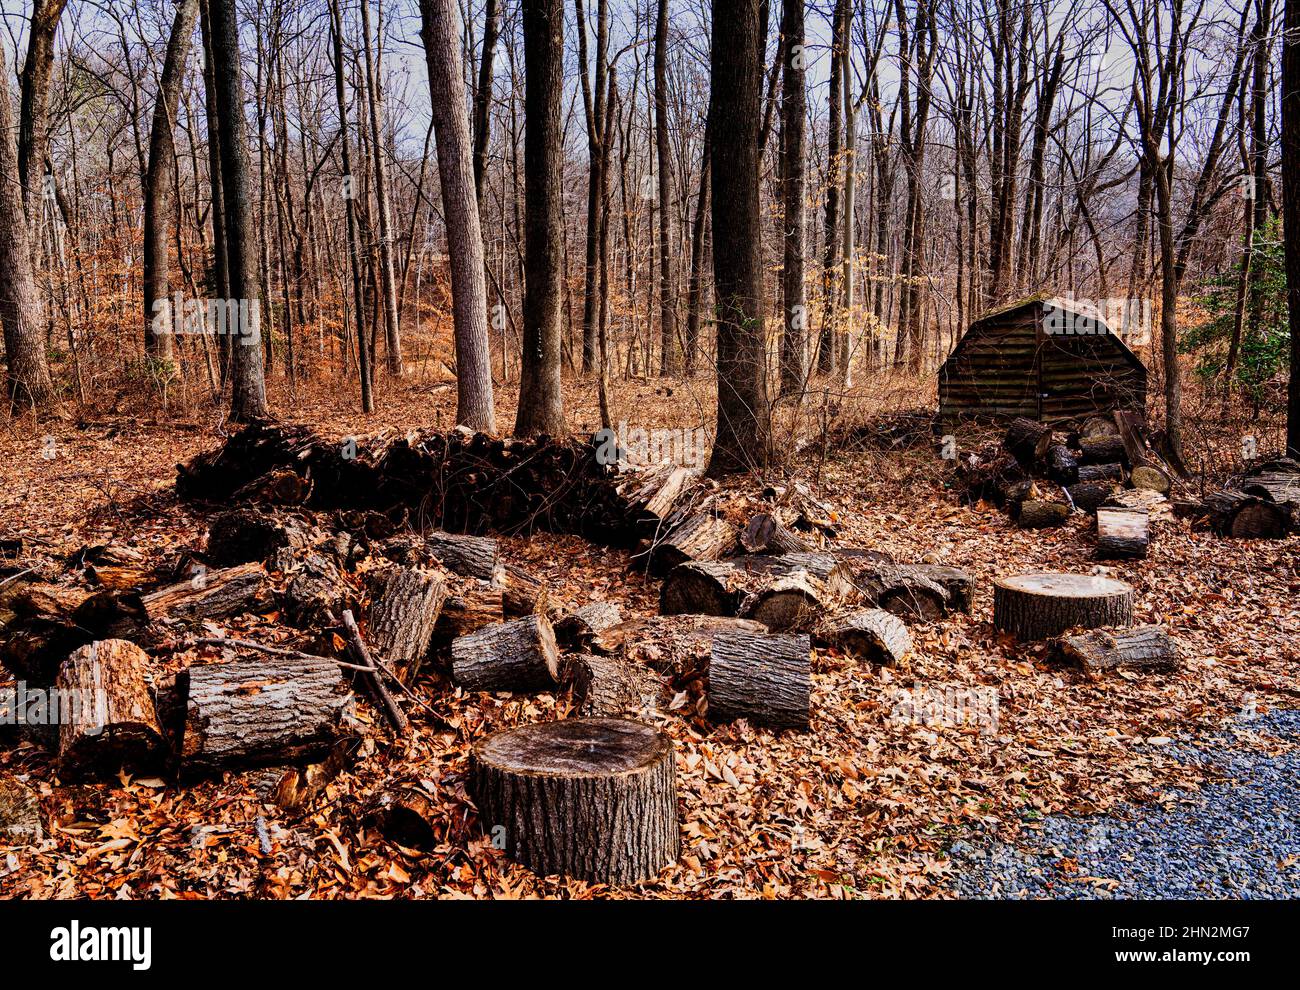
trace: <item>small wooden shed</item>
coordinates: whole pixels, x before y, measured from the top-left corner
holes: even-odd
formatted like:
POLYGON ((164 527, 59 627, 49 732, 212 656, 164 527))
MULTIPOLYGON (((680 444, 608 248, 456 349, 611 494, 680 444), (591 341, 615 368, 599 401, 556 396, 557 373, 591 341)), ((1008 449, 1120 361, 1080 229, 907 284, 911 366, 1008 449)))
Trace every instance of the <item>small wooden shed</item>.
POLYGON ((970 419, 1025 417, 1050 423, 1126 408, 1144 415, 1148 374, 1143 363, 1098 314, 1052 296, 1035 296, 986 313, 971 325, 939 371, 939 415, 944 424, 970 419))

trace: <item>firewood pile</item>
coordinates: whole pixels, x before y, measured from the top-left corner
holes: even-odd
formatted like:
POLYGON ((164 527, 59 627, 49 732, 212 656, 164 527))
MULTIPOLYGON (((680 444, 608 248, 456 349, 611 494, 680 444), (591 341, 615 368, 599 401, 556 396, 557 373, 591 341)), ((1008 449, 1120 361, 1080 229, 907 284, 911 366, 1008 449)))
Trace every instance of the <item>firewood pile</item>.
POLYGON ((1300 461, 1284 457, 1264 460, 1230 479, 1227 486, 1196 499, 1175 502, 1173 507, 1176 514, 1205 524, 1221 535, 1239 538, 1281 539, 1290 533, 1300 531, 1300 461))

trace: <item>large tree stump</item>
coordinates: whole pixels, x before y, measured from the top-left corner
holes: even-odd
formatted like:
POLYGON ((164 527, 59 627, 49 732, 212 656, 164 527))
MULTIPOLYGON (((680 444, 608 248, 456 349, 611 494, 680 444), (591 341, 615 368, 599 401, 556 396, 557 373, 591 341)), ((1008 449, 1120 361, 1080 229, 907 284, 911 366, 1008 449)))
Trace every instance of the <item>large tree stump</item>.
POLYGON ((911 652, 913 645, 911 636, 902 620, 895 615, 882 609, 869 609, 825 620, 817 632, 818 640, 859 660, 885 666, 896 666, 911 652))
POLYGON ((838 599, 853 595, 852 569, 830 553, 789 553, 778 556, 755 555, 714 562, 693 562, 680 565, 670 572, 661 589, 660 610, 662 614, 699 614, 736 616, 744 600, 781 580, 802 571, 821 582, 828 596, 838 599))
POLYGON ((595 718, 527 725, 493 734, 475 744, 471 756, 471 790, 487 835, 504 840, 505 854, 543 876, 557 874, 597 883, 628 885, 646 881, 677 860, 680 844, 673 744, 669 737, 647 725, 632 720, 595 718))
POLYGON ((555 686, 558 680, 558 650, 552 626, 544 615, 535 615, 489 626, 455 640, 451 648, 453 678, 458 685, 470 691, 505 691, 522 692, 546 690, 555 686))
POLYGON ((1052 429, 1049 425, 1021 417, 1011 421, 1002 446, 1024 467, 1028 468, 1043 460, 1052 442, 1052 429))
POLYGON ((710 657, 708 687, 708 717, 717 723, 746 718, 753 724, 779 729, 807 730, 809 723, 811 685, 810 668, 810 638, 806 635, 754 635, 742 633, 722 633, 714 638, 710 657))
POLYGON ((680 564, 692 561, 715 561, 731 553, 736 547, 738 536, 737 528, 726 520, 706 511, 693 514, 675 527, 662 539, 652 544, 649 560, 649 572, 661 577, 680 564))
POLYGON ((1140 559, 1146 557, 1149 540, 1149 513, 1144 510, 1109 508, 1097 509, 1097 537, 1096 554, 1099 559, 1140 559))
POLYGON ((260 563, 249 563, 225 569, 198 573, 190 580, 166 587, 144 596, 142 602, 150 622, 165 619, 195 620, 225 618, 244 612, 254 611, 269 603, 269 591, 266 572, 260 563))
POLYGON ((598 633, 617 625, 622 621, 622 611, 616 603, 605 601, 589 603, 564 616, 554 623, 554 629, 557 641, 562 647, 573 649, 585 649, 598 633))
POLYGON ((586 654, 580 654, 567 658, 565 680, 571 682, 576 715, 583 717, 608 716, 632 716, 654 710, 663 687, 652 672, 645 668, 616 658, 586 654))
POLYGON ((797 533, 784 526, 776 515, 764 512, 751 517, 739 538, 742 546, 746 552, 776 554, 803 552, 814 552, 814 547, 797 533))
POLYGON ((1000 630, 1011 633, 1024 642, 1047 639, 1073 628, 1094 628, 1106 626, 1129 626, 1132 622, 1134 591, 1128 584, 1108 578, 1067 573, 1036 572, 999 579, 994 585, 994 625, 1000 630))
POLYGON ((377 580, 368 623, 370 645, 380 657, 404 673, 407 679, 413 678, 428 651, 447 591, 441 575, 434 571, 417 567, 400 567, 387 570, 377 580))
POLYGON ((1054 654, 1062 661, 1072 663, 1091 673, 1120 666, 1153 669, 1172 667, 1180 661, 1179 651, 1163 627, 1156 625, 1145 625, 1126 629, 1096 629, 1081 634, 1062 637, 1054 646, 1054 654))
POLYGON ((1053 528, 1061 525, 1068 519, 1070 512, 1069 506, 1063 503, 1041 500, 1025 500, 1020 506, 1016 517, 1019 527, 1023 529, 1036 529, 1053 528))
POLYGON ((233 768, 275 765, 323 758, 338 743, 353 733, 354 697, 342 681, 339 667, 328 661, 297 657, 259 656, 253 659, 191 666, 176 683, 185 696, 185 725, 181 749, 182 769, 188 774, 214 772, 233 768))
POLYGON ((148 657, 138 646, 127 641, 111 639, 91 643, 73 652, 60 669, 55 685, 59 693, 59 773, 69 776, 114 775, 120 770, 156 771, 164 761, 163 733, 148 685, 148 657))

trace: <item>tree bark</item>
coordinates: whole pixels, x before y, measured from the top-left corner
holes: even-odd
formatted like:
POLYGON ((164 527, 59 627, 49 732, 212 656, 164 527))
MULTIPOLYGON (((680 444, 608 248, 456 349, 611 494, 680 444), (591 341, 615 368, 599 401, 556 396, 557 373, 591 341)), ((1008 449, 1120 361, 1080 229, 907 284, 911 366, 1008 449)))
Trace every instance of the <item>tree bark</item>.
POLYGON ((1022 641, 1036 641, 1050 638, 1075 627, 1092 628, 1107 626, 1127 626, 1132 624, 1134 595, 1132 587, 1117 580, 1081 575, 1040 572, 1004 578, 994 583, 994 624, 999 630, 1011 633, 1022 641))
POLYGON ((1284 230, 1292 232, 1286 239, 1285 251, 1287 275, 1287 295, 1289 307, 1290 351, 1287 433, 1287 454, 1300 459, 1300 238, 1295 235, 1300 229, 1300 0, 1286 0, 1283 41, 1281 112, 1282 124, 1282 169, 1284 192, 1284 230))
POLYGON ((68 0, 35 0, 29 26, 27 55, 21 75, 17 167, 17 173, 30 231, 35 232, 42 207, 46 199, 42 185, 47 157, 49 118, 49 92, 54 60, 54 41, 59 20, 68 0))
POLYGON ((781 347, 781 393, 787 395, 802 392, 807 378, 807 313, 805 279, 806 113, 804 0, 783 0, 782 34, 785 39, 782 98, 781 147, 781 171, 784 203, 783 316, 781 347))
POLYGON ((483 628, 454 641, 451 648, 453 676, 457 684, 468 691, 541 691, 554 687, 558 679, 558 651, 553 629, 545 616, 535 615, 483 628))
POLYGON ((673 189, 668 123, 667 62, 669 0, 659 0, 653 61, 656 153, 659 201, 658 224, 660 271, 659 293, 660 315, 661 359, 660 372, 663 377, 679 377, 682 369, 682 354, 676 326, 676 301, 673 280, 673 258, 670 211, 673 189))
POLYGON ((125 640, 111 639, 91 643, 73 652, 62 665, 56 683, 61 703, 69 706, 59 712, 59 768, 63 776, 115 775, 120 771, 143 772, 156 771, 164 760, 163 734, 148 685, 148 657, 138 646, 125 640))
POLYGON ((708 716, 711 721, 723 723, 744 717, 755 725, 779 729, 808 730, 811 687, 810 640, 808 636, 756 635, 741 633, 721 633, 713 639, 708 676, 708 716))

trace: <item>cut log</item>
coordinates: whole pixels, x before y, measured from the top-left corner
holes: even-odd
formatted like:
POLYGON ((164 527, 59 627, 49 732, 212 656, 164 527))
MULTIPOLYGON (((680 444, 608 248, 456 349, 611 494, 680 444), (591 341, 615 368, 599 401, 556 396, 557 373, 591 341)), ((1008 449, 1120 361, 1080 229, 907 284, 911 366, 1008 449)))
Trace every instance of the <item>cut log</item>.
POLYGON ((1108 480, 1099 481, 1082 481, 1066 489, 1076 508, 1083 512, 1090 513, 1095 513, 1098 507, 1107 501, 1114 493, 1116 489, 1116 482, 1108 480))
POLYGON ((597 883, 624 885, 646 882, 678 858, 680 843, 673 743, 668 736, 647 725, 632 720, 596 718, 533 724, 495 733, 476 743, 471 754, 470 787, 486 832, 495 842, 499 837, 507 855, 542 876, 557 874, 597 883))
POLYGON ((504 587, 506 582, 505 566, 501 559, 498 542, 495 538, 463 535, 440 532, 432 532, 424 535, 426 545, 435 558, 453 573, 494 583, 504 587))
POLYGON ((1127 452, 1122 438, 1117 435, 1102 435, 1090 437, 1081 437, 1079 442, 1080 452, 1080 465, 1107 465, 1127 462, 1127 452))
POLYGON ((1123 483, 1125 476, 1123 465, 1116 463, 1106 464, 1082 465, 1079 469, 1079 483, 1093 483, 1103 481, 1107 481, 1118 484, 1123 483))
POLYGON ((566 615, 553 624, 557 641, 562 647, 570 649, 585 649, 598 633, 617 625, 622 621, 622 612, 618 605, 612 602, 600 601, 587 604, 566 615))
POLYGON ((821 620, 838 596, 831 595, 823 582, 803 570, 778 579, 749 597, 741 605, 740 612, 742 616, 762 623, 772 632, 809 631, 821 620))
POLYGON ((1044 459, 1052 442, 1052 429, 1049 425, 1025 418, 1019 417, 1010 422, 1003 444, 1004 448, 1025 468, 1030 468, 1044 459))
POLYGON ((1242 480, 1241 487, 1243 492, 1289 507, 1294 515, 1300 515, 1300 463, 1291 458, 1276 458, 1257 465, 1250 470, 1242 480))
POLYGON ((0 774, 0 846, 7 846, 38 843, 44 838, 39 796, 33 788, 7 774, 0 774))
POLYGON ((972 504, 983 500, 999 506, 1017 504, 1032 493, 1033 482, 1026 471, 1015 458, 1004 452, 994 451, 991 457, 980 453, 963 456, 958 463, 958 474, 964 499, 972 504))
POLYGON ((405 848, 426 851, 432 850, 442 839, 450 823, 446 819, 445 806, 421 784, 413 783, 392 787, 384 791, 375 799, 366 815, 367 823, 376 828, 387 840, 405 848))
POLYGON ((558 682, 558 650, 552 626, 545 616, 534 615, 486 627, 455 640, 451 648, 453 678, 458 685, 470 691, 505 691, 524 692, 548 690, 558 682))
POLYGON ((504 572, 498 583, 502 586, 502 600, 504 615, 510 619, 548 611, 548 594, 546 586, 541 580, 513 563, 505 563, 504 572))
POLYGON ((809 725, 811 685, 810 666, 810 638, 806 635, 753 635, 741 633, 721 633, 714 638, 710 657, 708 681, 708 717, 713 722, 726 722, 744 718, 753 724, 778 729, 806 730, 809 725))
POLYGON ((1072 485, 1078 481, 1079 473, 1079 465, 1073 453, 1064 444, 1055 444, 1048 448, 1046 458, 1049 478, 1064 486, 1072 485))
POLYGON ((387 569, 377 578, 369 614, 368 631, 371 645, 380 657, 392 665, 408 683, 418 675, 420 665, 429 651, 431 641, 447 592, 447 587, 440 573, 420 567, 400 567, 387 569))
POLYGON ((449 587, 448 595, 444 601, 434 629, 434 644, 445 645, 458 637, 468 635, 490 625, 505 621, 503 594, 501 590, 477 581, 472 581, 466 585, 456 588, 449 587))
POLYGON ((354 604, 350 588, 344 583, 338 567, 331 559, 316 553, 308 553, 299 566, 283 597, 284 612, 290 623, 300 628, 310 628, 326 624, 331 614, 335 615, 354 604))
POLYGON ((1109 626, 1127 626, 1132 624, 1134 593, 1132 587, 1122 582, 1102 577, 1067 573, 1036 572, 999 579, 994 585, 994 624, 997 629, 1013 634, 1022 641, 1035 641, 1051 638, 1073 628, 1095 628, 1109 626))
POLYGON ((674 568, 665 579, 661 592, 660 614, 701 614, 731 616, 738 615, 743 600, 802 570, 825 585, 825 595, 840 600, 854 593, 851 567, 833 555, 821 553, 791 553, 778 556, 755 555, 723 561, 686 563, 674 568))
POLYGON ((1017 515, 1017 524, 1024 529, 1040 529, 1060 526, 1068 519, 1070 512, 1069 506, 1063 503, 1040 500, 1026 500, 1020 506, 1017 515))
POLYGON ((188 774, 212 773, 228 769, 318 761, 326 757, 333 747, 354 733, 354 698, 340 677, 340 668, 332 662, 295 657, 260 655, 254 658, 189 667, 176 682, 185 699, 185 725, 182 746, 182 769, 188 774))
POLYGON ((1084 421, 1079 433, 1081 438, 1092 438, 1104 436, 1113 436, 1118 435, 1119 431, 1117 426, 1112 417, 1098 415, 1087 417, 1084 421))
POLYGON ((715 635, 725 632, 737 632, 761 635, 768 631, 762 623, 746 619, 706 615, 677 614, 632 619, 597 634, 592 643, 592 649, 606 655, 615 655, 635 665, 646 665, 664 675, 677 676, 688 670, 705 667, 715 635))
POLYGON ((1211 525, 1219 534, 1244 539, 1280 539, 1285 537, 1291 528, 1292 520, 1288 507, 1259 497, 1236 491, 1222 491, 1206 497, 1205 504, 1210 514, 1211 525))
POLYGON ((895 666, 907 657, 913 647, 912 638, 902 620, 884 609, 869 609, 825 620, 817 633, 818 641, 860 660, 884 666, 895 666))
POLYGON ((1180 658, 1179 651, 1163 627, 1156 625, 1144 625, 1125 629, 1097 629, 1077 635, 1064 636, 1054 644, 1054 655, 1062 661, 1074 664, 1091 673, 1122 666, 1151 669, 1169 668, 1176 665, 1180 658))
POLYGON ((902 618, 926 622, 938 620, 952 608, 969 610, 972 581, 964 571, 955 575, 937 571, 926 565, 877 565, 858 569, 855 574, 856 586, 865 601, 902 618))
POLYGON ((1099 559, 1143 559, 1147 554, 1149 539, 1149 512, 1142 510, 1107 508, 1099 508, 1097 512, 1097 539, 1096 554, 1099 559))
POLYGON ((785 527, 775 515, 766 512, 753 515, 739 537, 741 545, 746 552, 776 554, 803 552, 811 552, 815 549, 810 543, 797 533, 785 527))
POLYGON ((1162 494, 1168 494, 1171 486, 1171 481, 1168 475, 1161 469, 1152 465, 1140 465, 1133 468, 1130 477, 1130 483, 1134 488, 1152 491, 1162 494))
POLYGON ((265 561, 279 549, 305 543, 305 523, 301 520, 284 520, 252 508, 237 508, 217 514, 210 523, 205 557, 216 567, 229 567, 245 563, 265 561))
POLYGON ((165 619, 190 620, 225 618, 245 612, 256 611, 269 603, 269 590, 266 572, 260 563, 250 563, 226 569, 200 572, 190 580, 167 587, 142 597, 144 608, 150 621, 165 619))
POLYGON ((693 488, 699 477, 699 470, 681 466, 663 465, 649 470, 632 472, 619 486, 618 492, 626 499, 629 518, 635 526, 647 532, 654 532, 673 512, 685 494, 693 488))
POLYGON ((64 777, 115 776, 119 771, 154 772, 164 763, 164 738, 148 684, 148 656, 136 645, 124 640, 104 640, 85 645, 71 654, 60 669, 56 682, 59 702, 59 771, 64 777))
POLYGON ((648 562, 650 573, 661 577, 680 564, 693 561, 715 561, 729 554, 736 548, 738 536, 737 527, 708 511, 693 514, 672 529, 664 539, 652 543, 648 562))
POLYGON ((648 669, 613 657, 580 654, 567 659, 565 678, 572 686, 575 715, 582 717, 604 717, 645 715, 654 711, 663 689, 661 682, 648 669))

